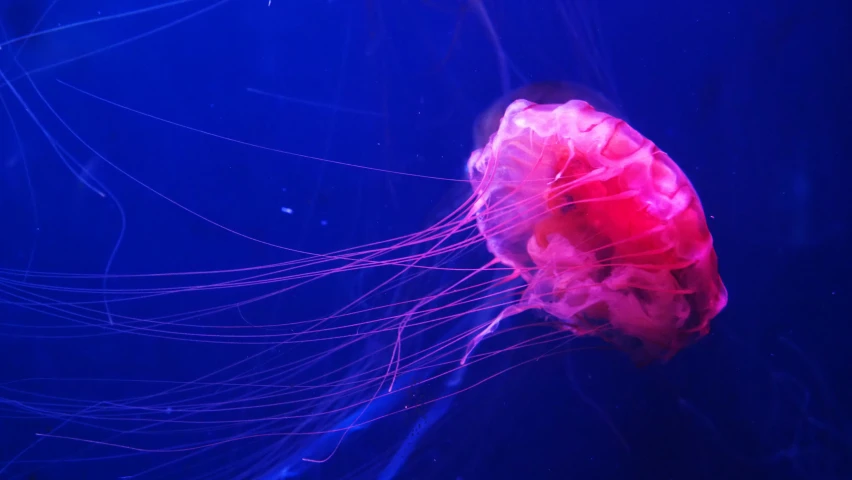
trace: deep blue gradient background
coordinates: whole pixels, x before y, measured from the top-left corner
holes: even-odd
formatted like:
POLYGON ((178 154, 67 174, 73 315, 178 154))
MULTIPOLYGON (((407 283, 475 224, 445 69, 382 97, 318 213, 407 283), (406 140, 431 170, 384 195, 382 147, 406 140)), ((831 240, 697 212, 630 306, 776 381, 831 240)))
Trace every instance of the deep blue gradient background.
MULTIPOLYGON (((610 97, 633 126, 669 153, 691 179, 704 204, 731 300, 710 334, 666 364, 638 368, 612 349, 586 349, 518 368, 457 397, 446 413, 427 431, 396 477, 402 479, 852 479, 852 324, 850 159, 849 7, 818 1, 483 1, 511 64, 511 86, 558 79, 584 83, 610 97)), ((117 273, 218 269, 285 261, 293 255, 235 236, 171 204, 92 154, 51 112, 52 108, 88 145, 134 178, 209 219, 252 237, 298 249, 329 251, 423 229, 467 197, 465 185, 345 167, 219 140, 100 102, 68 85, 171 121, 268 147, 365 166, 462 179, 475 117, 503 93, 495 50, 473 2, 233 0, 202 12, 217 2, 199 1, 42 35, 0 49, 0 100, 0 267, 43 271, 102 273, 123 231, 110 271, 117 273), (66 166, 44 131, 106 189, 100 197, 66 166), (196 12, 196 18, 132 39, 196 12)), ((87 451, 79 443, 35 437, 58 426, 55 419, 26 415, 27 391, 96 401, 143 394, 147 387, 119 382, 79 383, 57 379, 83 377, 188 381, 251 354, 253 347, 187 343, 128 335, 52 338, 26 325, 44 325, 44 316, 15 306, 14 290, 4 280, 0 294, 0 479, 122 479, 166 460, 155 455, 131 455, 98 462, 75 462, 87 451)), ((379 421, 346 442, 331 462, 304 470, 309 479, 375 478, 423 411, 379 421)), ((27 35, 45 15, 37 31, 154 5, 155 1, 57 1, 0 0, 3 40, 27 35)), ((348 298, 367 287, 355 283, 315 286, 292 298, 274 299, 242 309, 247 318, 308 317, 330 298, 348 298)), ((193 471, 161 470, 138 478, 241 478, 226 471, 259 444, 238 445, 193 463, 193 471)), ((178 306, 153 302, 132 313, 154 315, 178 306)))

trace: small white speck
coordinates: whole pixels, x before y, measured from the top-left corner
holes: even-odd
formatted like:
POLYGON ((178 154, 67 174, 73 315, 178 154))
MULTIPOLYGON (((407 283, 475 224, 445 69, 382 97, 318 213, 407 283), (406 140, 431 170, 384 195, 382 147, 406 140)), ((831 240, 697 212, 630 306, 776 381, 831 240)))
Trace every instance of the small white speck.
POLYGON ((281 207, 281 211, 284 213, 289 214, 293 214, 293 210, 291 208, 287 207, 281 207))

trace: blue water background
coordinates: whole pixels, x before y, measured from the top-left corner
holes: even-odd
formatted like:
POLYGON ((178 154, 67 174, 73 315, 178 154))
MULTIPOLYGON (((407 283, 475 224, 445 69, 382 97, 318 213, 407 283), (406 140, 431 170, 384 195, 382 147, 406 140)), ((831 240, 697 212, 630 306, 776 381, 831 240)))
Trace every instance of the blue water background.
MULTIPOLYGON (((165 468, 137 478, 662 479, 852 479, 852 315, 852 207, 848 189, 850 146, 849 7, 837 2, 774 0, 699 2, 483 1, 509 62, 502 66, 476 1, 229 1, 197 1, 42 35, 0 49, 0 99, 0 267, 41 271, 90 272, 150 272, 239 267, 287 260, 292 255, 229 233, 173 205, 109 165, 104 159, 196 213, 251 237, 297 249, 328 251, 423 229, 467 197, 464 185, 353 168, 223 141, 99 101, 78 89, 168 120, 280 150, 376 168, 463 179, 474 119, 506 88, 537 81, 568 80, 586 84, 607 96, 636 128, 670 154, 692 180, 707 213, 731 301, 708 336, 667 363, 639 369, 617 351, 591 348, 545 359, 508 372, 466 393, 360 429, 326 465, 305 464, 300 457, 325 455, 337 439, 318 437, 281 450, 278 466, 271 455, 257 458, 258 469, 245 466, 263 442, 239 444, 187 463, 193 469, 165 468)), ((50 480, 127 478, 174 458, 101 448, 108 460, 77 462, 88 453, 76 442, 37 438, 62 422, 26 408, 34 400, 20 389, 97 400, 144 394, 145 388, 118 382, 79 385, 54 379, 88 376, 186 381, 250 355, 254 348, 198 344, 127 335, 38 339, 27 325, 44 325, 43 315, 14 306, 13 290, 4 282, 0 296, 0 478, 50 480)), ((158 4, 150 1, 59 1, 1 0, 2 39, 41 30, 158 4)), ((332 296, 352 296, 366 288, 355 282, 306 289, 298 302, 274 299, 242 310, 248 321, 286 316, 309 317, 332 296)), ((472 380, 473 371, 434 386, 433 395, 472 380)), ((162 302, 134 313, 153 316, 178 306, 162 302)))

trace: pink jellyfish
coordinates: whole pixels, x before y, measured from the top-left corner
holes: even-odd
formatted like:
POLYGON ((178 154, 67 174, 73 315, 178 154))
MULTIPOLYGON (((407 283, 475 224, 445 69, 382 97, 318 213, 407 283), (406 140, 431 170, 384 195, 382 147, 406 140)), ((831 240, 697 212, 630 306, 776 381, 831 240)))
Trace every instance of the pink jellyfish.
POLYGON ((510 104, 489 141, 470 155, 467 172, 474 189, 473 215, 492 255, 528 284, 519 301, 506 308, 470 343, 465 362, 473 349, 507 317, 535 308, 555 317, 557 325, 578 335, 597 335, 627 351, 639 362, 668 358, 709 330, 709 322, 726 306, 727 294, 718 272, 717 259, 701 203, 685 174, 666 153, 619 118, 598 110, 584 100, 572 99, 560 104, 538 104, 520 98, 510 104))

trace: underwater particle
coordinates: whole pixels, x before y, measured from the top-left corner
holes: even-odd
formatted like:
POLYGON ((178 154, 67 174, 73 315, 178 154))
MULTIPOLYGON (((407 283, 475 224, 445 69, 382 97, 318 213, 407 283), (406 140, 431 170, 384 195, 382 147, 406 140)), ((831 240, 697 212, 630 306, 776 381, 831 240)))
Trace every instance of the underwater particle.
POLYGON ((282 206, 281 209, 282 212, 288 214, 292 215, 293 213, 293 209, 285 206, 282 206))

